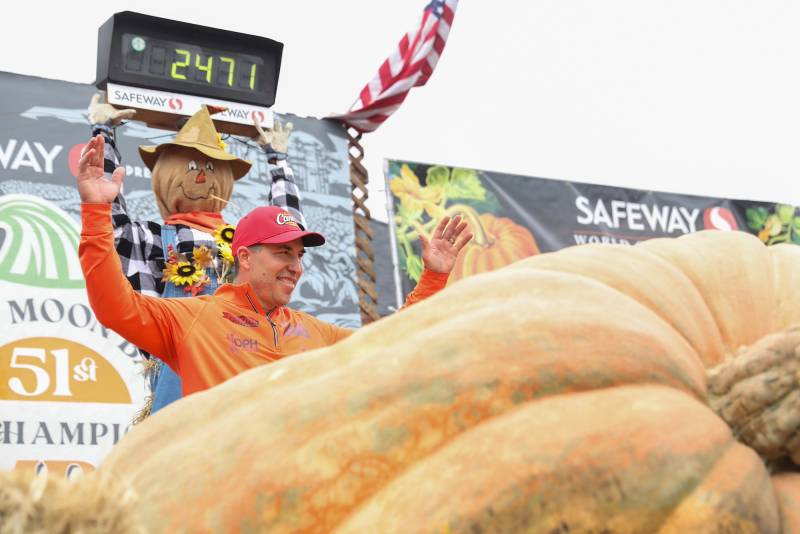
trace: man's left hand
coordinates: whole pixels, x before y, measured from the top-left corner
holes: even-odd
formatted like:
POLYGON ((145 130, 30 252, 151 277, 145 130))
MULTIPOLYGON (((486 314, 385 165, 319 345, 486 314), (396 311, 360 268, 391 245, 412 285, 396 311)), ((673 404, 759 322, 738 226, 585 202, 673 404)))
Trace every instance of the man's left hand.
POLYGON ((422 246, 422 258, 424 267, 431 271, 442 273, 450 273, 455 265, 456 260, 459 253, 473 237, 472 233, 467 229, 468 225, 460 216, 456 216, 452 218, 448 217, 442 219, 434 231, 430 242, 424 235, 420 235, 422 246))

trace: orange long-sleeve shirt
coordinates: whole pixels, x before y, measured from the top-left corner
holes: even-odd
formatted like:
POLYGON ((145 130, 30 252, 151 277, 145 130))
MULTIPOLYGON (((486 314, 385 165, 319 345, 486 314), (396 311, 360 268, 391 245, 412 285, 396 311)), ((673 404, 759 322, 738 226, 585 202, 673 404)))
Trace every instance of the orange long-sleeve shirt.
MULTIPOLYGON (((306 313, 283 307, 276 308, 268 314, 262 309, 248 284, 224 284, 213 295, 188 298, 156 298, 142 295, 134 291, 123 274, 120 261, 115 251, 110 204, 81 204, 82 227, 79 256, 86 283, 89 302, 101 324, 115 331, 127 340, 165 361, 182 379, 184 396, 216 385, 246 370, 297 353, 330 345, 350 335, 352 331, 322 321, 306 313)), ((416 288, 406 300, 406 306, 423 299, 443 288, 449 275, 426 270, 416 288)))

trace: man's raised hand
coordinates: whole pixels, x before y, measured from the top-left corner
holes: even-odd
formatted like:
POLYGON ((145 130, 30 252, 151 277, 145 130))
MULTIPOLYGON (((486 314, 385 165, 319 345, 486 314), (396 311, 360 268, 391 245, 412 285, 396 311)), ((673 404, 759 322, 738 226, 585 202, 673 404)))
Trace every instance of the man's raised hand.
POLYGON ((454 267, 458 254, 474 236, 469 230, 467 222, 462 220, 461 216, 457 215, 453 218, 445 217, 438 224, 431 237, 430 242, 423 234, 419 235, 422 245, 422 258, 424 267, 429 270, 442 273, 450 273, 454 267))
POLYGON ((100 134, 91 139, 84 148, 79 159, 77 175, 76 179, 81 201, 85 203, 111 203, 119 193, 125 173, 124 167, 119 167, 113 172, 111 182, 104 176, 104 154, 105 140, 100 134))

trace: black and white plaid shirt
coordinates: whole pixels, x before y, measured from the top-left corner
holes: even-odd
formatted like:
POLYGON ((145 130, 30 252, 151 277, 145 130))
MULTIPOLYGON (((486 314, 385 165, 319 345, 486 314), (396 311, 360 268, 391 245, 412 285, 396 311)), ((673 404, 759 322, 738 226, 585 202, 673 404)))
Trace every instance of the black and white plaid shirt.
MULTIPOLYGON (((123 195, 121 192, 112 205, 112 219, 115 237, 115 246, 121 261, 124 274, 136 291, 153 296, 160 296, 163 292, 162 272, 165 266, 165 255, 162 243, 161 224, 153 221, 133 221, 129 216, 123 195)), ((270 178, 269 200, 271 204, 281 206, 289 211, 305 229, 306 223, 301 210, 299 192, 285 154, 275 152, 267 149, 270 178)), ((194 247, 207 246, 215 256, 218 249, 213 235, 182 225, 176 225, 176 252, 191 255, 194 247)), ((105 139, 104 170, 108 179, 121 162, 121 157, 116 147, 113 128, 103 125, 92 125, 92 135, 102 134, 105 139)))

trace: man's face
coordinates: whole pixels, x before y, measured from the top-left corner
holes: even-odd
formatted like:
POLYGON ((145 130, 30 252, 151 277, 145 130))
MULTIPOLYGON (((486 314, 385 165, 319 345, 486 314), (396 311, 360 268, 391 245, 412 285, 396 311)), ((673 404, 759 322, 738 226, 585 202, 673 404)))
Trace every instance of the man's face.
POLYGON ((239 273, 237 277, 237 282, 248 282, 251 286, 262 307, 267 311, 278 306, 282 306, 289 303, 293 291, 298 284, 303 271, 302 260, 305 250, 301 240, 297 239, 288 243, 280 244, 265 244, 249 247, 242 247, 237 254, 239 261, 239 273))
POLYGON ((153 169, 153 189, 163 218, 176 213, 185 213, 195 211, 220 212, 231 195, 234 181, 230 162, 215 160, 192 148, 171 146, 165 149, 160 155, 153 169))

